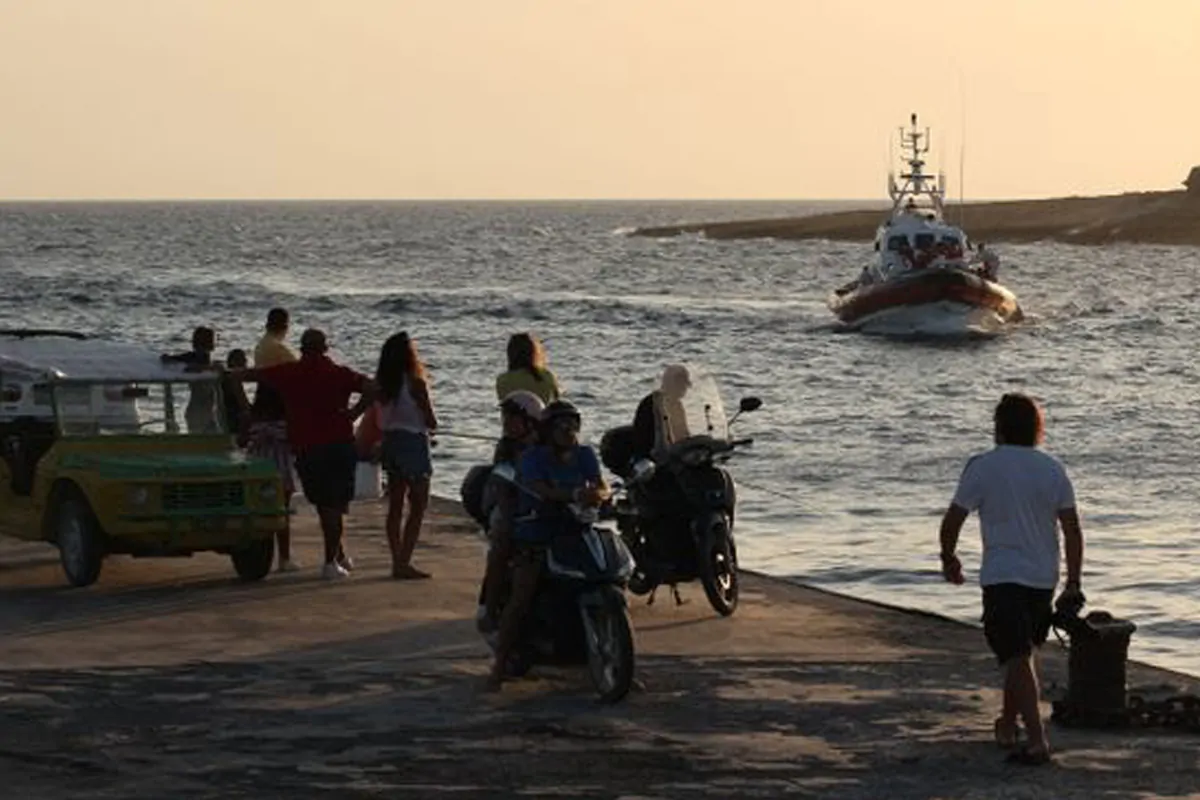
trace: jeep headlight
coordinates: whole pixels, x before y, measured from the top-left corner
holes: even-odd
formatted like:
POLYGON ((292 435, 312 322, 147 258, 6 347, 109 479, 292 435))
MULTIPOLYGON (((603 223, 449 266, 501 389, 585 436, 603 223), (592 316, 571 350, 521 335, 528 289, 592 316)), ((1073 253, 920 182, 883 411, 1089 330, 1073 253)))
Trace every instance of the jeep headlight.
POLYGON ((277 501, 279 494, 276 485, 270 482, 260 484, 258 492, 259 501, 263 504, 271 504, 277 501))
POLYGON ((126 492, 126 504, 131 508, 139 509, 144 508, 150 503, 150 489, 146 486, 130 486, 126 492))

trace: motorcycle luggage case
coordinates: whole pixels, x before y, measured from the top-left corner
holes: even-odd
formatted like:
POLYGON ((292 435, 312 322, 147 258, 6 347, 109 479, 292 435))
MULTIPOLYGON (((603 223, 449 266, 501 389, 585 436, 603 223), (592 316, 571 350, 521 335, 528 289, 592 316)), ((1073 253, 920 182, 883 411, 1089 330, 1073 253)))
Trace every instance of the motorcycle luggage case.
POLYGON ((488 516, 487 511, 484 507, 484 498, 485 488, 489 480, 492 468, 490 464, 482 464, 471 467, 464 478, 460 490, 460 494, 464 510, 484 528, 488 527, 488 516))
POLYGON ((627 480, 630 471, 633 454, 634 428, 631 424, 607 430, 603 435, 600 444, 600 454, 603 464, 615 474, 622 478, 627 480))

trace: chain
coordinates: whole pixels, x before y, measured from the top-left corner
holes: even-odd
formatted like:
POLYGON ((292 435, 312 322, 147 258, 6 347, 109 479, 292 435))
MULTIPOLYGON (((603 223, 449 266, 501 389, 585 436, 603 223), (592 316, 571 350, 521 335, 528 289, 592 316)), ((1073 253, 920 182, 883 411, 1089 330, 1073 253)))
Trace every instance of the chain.
POLYGON ((1052 719, 1066 727, 1143 728, 1167 728, 1193 733, 1200 733, 1200 696, 1180 691, 1178 687, 1166 686, 1133 687, 1128 692, 1125 708, 1117 710, 1096 710, 1081 708, 1064 700, 1054 700, 1052 719))
POLYGON ((1149 687, 1145 689, 1136 689, 1129 694, 1127 706, 1133 725, 1140 727, 1162 727, 1181 728, 1190 732, 1200 733, 1200 697, 1186 693, 1180 693, 1173 687, 1149 687))

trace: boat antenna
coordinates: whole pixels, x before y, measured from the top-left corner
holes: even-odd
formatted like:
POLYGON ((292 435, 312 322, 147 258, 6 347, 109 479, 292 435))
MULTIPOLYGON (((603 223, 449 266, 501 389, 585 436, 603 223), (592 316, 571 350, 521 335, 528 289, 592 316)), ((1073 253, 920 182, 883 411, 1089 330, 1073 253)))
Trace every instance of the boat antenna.
POLYGON ((888 179, 888 189, 889 197, 892 197, 894 193, 895 179, 894 162, 895 154, 894 137, 890 129, 888 135, 886 168, 888 179))
POLYGON ((958 71, 961 121, 960 119, 960 142, 959 187, 960 191, 959 224, 960 229, 965 229, 965 163, 966 117, 964 82, 960 65, 958 71))

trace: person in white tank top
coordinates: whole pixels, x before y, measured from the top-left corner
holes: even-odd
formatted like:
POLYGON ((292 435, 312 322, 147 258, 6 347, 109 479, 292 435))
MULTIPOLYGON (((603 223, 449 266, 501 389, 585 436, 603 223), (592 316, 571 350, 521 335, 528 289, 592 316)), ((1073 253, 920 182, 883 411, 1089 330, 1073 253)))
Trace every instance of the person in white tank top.
POLYGON ((412 566, 411 562, 429 500, 432 470, 431 453, 431 437, 438 424, 431 404, 425 370, 413 341, 404 331, 389 338, 383 345, 376 378, 380 389, 379 417, 382 434, 381 463, 388 476, 389 505, 386 530, 393 561, 393 578, 403 580, 429 578, 429 574, 412 566), (407 519, 402 521, 406 498, 409 506, 407 519))
POLYGON ((415 398, 410 379, 405 376, 394 399, 388 402, 380 404, 380 426, 385 435, 389 432, 401 431, 418 434, 428 434, 430 429, 425 412, 418 404, 415 398))

